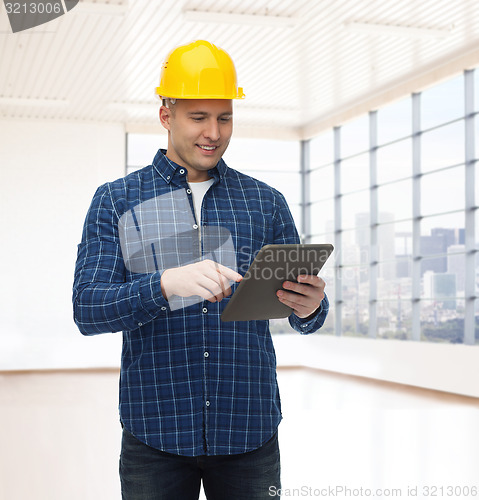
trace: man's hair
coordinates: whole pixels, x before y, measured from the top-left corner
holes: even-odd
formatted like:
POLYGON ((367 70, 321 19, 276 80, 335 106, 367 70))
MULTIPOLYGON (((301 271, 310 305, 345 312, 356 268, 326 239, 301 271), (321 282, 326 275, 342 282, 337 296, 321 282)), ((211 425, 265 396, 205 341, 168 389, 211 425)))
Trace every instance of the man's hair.
POLYGON ((169 109, 176 104, 177 100, 176 98, 171 98, 165 97, 167 98, 162 98, 162 104, 169 109))
POLYGON ((161 97, 162 103, 162 105, 166 107, 167 109, 171 110, 172 116, 174 117, 176 113, 175 104, 176 106, 177 99, 175 98, 161 97))

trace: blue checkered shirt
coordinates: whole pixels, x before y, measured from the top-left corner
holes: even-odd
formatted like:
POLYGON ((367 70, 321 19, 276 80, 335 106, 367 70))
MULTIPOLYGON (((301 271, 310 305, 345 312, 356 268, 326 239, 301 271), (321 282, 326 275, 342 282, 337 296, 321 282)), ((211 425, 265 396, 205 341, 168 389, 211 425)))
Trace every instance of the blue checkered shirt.
MULTIPOLYGON (((123 258, 119 238, 118 223, 122 215, 142 203, 175 190, 184 189, 193 207, 185 169, 169 160, 160 149, 151 165, 113 182, 102 185, 95 194, 87 215, 78 251, 73 292, 74 316, 77 326, 84 335, 123 331, 119 406, 121 423, 139 440, 157 449, 183 456, 237 454, 255 450, 272 437, 281 419, 280 401, 276 377, 276 360, 268 321, 221 322, 220 315, 229 299, 214 303, 204 301, 172 311, 162 294, 160 285, 162 270, 149 273, 135 273, 128 269, 123 258)), ((267 243, 299 243, 297 231, 283 195, 266 184, 230 168, 222 160, 209 172, 215 180, 203 199, 201 218, 203 226, 221 226, 228 229, 232 236, 237 255, 237 269, 243 275, 259 249, 267 243)), ((303 334, 312 333, 322 326, 328 311, 328 301, 325 297, 315 317, 306 322, 293 314, 288 318, 292 327, 303 334)))

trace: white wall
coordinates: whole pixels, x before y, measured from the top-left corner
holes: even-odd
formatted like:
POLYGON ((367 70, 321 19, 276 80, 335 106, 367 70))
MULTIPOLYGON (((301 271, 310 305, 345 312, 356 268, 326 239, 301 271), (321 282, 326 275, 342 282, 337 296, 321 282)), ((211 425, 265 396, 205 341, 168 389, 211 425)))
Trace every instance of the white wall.
POLYGON ((0 253, 0 369, 21 369, 51 367, 109 365, 111 360, 102 354, 107 350, 112 353, 111 362, 118 364, 120 336, 103 336, 93 339, 84 339, 72 321, 71 293, 77 245, 80 241, 83 222, 93 194, 99 185, 124 175, 125 163, 125 133, 122 125, 66 122, 40 122, 13 120, 0 120, 0 202, 2 222, 0 253))

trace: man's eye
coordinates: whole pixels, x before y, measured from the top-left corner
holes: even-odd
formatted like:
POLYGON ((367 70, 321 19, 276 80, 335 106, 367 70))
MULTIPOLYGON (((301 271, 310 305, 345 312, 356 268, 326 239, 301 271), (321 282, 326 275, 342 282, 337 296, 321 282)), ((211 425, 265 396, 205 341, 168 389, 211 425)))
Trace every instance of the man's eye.
POLYGON ((228 123, 231 119, 231 117, 226 117, 224 118, 220 118, 220 121, 223 123, 228 123))

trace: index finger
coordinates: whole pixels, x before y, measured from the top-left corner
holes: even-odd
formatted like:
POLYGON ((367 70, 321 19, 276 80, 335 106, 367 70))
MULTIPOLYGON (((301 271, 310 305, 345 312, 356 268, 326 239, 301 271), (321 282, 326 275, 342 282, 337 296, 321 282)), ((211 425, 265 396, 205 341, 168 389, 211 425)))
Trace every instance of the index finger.
POLYGON ((217 271, 222 275, 231 280, 235 282, 240 282, 243 278, 240 274, 227 267, 222 265, 215 262, 215 266, 217 271))
POLYGON ((303 283, 308 284, 315 286, 319 286, 321 281, 321 277, 320 279, 319 276, 315 275, 300 275, 296 278, 299 283, 303 283))

